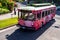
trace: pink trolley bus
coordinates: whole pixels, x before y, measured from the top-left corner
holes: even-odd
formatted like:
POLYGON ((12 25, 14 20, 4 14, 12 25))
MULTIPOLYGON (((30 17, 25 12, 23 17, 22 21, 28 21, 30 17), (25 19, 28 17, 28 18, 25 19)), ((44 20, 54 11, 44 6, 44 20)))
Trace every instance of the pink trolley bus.
POLYGON ((55 16, 56 10, 56 6, 49 3, 45 3, 41 4, 34 4, 30 6, 22 7, 18 8, 18 25, 20 25, 20 28, 25 29, 30 29, 37 30, 42 27, 42 25, 46 24, 48 22, 54 18, 55 16))

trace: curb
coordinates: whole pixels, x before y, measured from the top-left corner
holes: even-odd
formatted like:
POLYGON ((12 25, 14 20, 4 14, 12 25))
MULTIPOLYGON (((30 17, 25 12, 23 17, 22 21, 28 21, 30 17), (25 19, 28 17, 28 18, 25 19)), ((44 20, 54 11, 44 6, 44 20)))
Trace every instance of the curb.
POLYGON ((1 29, 0 28, 0 33, 1 33, 8 30, 12 29, 16 27, 16 24, 15 24, 13 25, 12 25, 8 27, 1 29), (13 26, 13 27, 12 28, 12 26, 13 26))
POLYGON ((13 12, 7 12, 9 13, 1 14, 0 15, 1 16, 12 13, 13 12))
POLYGON ((17 24, 15 24, 13 25, 7 26, 6 28, 0 29, 1 30, 3 30, 11 27, 15 25, 17 24))

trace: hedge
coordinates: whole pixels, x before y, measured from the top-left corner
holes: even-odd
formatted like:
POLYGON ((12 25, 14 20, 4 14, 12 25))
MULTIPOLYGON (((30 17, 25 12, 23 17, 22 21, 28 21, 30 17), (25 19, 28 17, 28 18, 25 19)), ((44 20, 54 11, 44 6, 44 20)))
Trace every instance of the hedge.
POLYGON ((8 9, 4 8, 0 8, 0 14, 5 14, 10 12, 8 9))

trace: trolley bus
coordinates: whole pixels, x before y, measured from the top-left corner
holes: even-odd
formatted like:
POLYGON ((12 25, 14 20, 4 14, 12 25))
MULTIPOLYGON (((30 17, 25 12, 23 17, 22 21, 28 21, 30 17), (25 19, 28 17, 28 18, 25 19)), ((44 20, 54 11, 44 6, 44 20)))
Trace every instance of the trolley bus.
POLYGON ((49 3, 47 4, 48 3, 44 3, 42 4, 34 4, 29 6, 23 7, 18 8, 18 26, 19 24, 20 28, 25 29, 37 30, 43 26, 41 25, 44 25, 55 17, 56 10, 56 6, 49 3))

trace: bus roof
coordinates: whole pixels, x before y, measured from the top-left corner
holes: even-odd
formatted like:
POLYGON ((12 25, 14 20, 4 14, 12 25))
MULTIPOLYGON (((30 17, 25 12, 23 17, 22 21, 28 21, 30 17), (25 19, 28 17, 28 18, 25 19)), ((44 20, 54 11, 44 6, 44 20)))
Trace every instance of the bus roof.
POLYGON ((57 7, 55 5, 51 5, 49 6, 45 6, 39 7, 27 6, 18 8, 18 9, 23 10, 40 10, 53 7, 57 7))
POLYGON ((46 6, 53 5, 50 3, 41 3, 37 4, 28 4, 28 6, 32 6, 37 7, 46 6))
POLYGON ((51 3, 41 3, 39 4, 32 4, 35 5, 51 5, 51 3))

